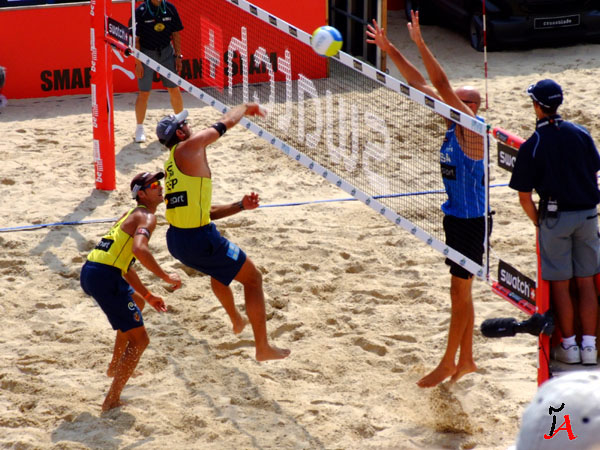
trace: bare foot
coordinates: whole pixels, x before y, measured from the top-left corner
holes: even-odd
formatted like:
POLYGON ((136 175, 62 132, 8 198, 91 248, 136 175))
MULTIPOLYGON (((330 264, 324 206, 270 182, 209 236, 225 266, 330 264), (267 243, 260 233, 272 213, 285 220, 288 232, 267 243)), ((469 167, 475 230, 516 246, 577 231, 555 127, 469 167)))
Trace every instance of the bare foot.
POLYGON ((455 374, 457 369, 455 365, 449 366, 444 366, 440 364, 431 372, 427 375, 420 379, 417 383, 418 386, 422 388, 431 387, 437 386, 440 383, 446 378, 455 374))
POLYGON ((279 359, 283 359, 290 355, 291 351, 288 349, 280 349, 276 347, 271 346, 267 346, 266 348, 259 350, 257 347, 256 354, 256 360, 259 361, 274 360, 279 359))
POLYGON ((107 397, 104 402, 102 406, 102 411, 105 412, 115 408, 120 407, 126 404, 126 402, 119 400, 121 399, 114 400, 110 399, 107 397))
POLYGON ((247 319, 246 319, 241 316, 239 316, 239 320, 237 320, 233 321, 233 331, 235 335, 239 334, 244 330, 245 326, 249 323, 247 319))
POLYGON ((463 376, 469 373, 475 372, 477 369, 477 367, 474 362, 470 361, 472 362, 462 364, 462 363, 459 362, 459 364, 454 375, 452 375, 450 382, 451 384, 455 383, 463 376))

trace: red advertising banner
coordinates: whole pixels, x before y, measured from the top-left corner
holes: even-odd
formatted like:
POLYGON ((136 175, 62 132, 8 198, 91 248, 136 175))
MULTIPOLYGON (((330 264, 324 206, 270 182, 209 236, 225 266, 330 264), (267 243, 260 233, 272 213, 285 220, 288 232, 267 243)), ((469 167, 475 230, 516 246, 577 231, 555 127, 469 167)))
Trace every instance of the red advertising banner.
MULTIPOLYGON (((0 21, 3 25, 0 29, 0 64, 7 68, 6 84, 2 93, 9 98, 31 98, 90 93, 91 66, 90 53, 90 4, 79 4, 75 5, 58 5, 0 9, 0 21)), ((115 81, 119 80, 114 88, 122 93, 137 90, 133 72, 133 61, 126 61, 123 68, 131 73, 132 78, 125 76, 116 76, 115 81)), ((114 3, 113 8, 113 18, 125 24, 131 15, 129 3, 114 3)))
POLYGON ((287 22, 291 25, 311 34, 317 28, 323 25, 327 25, 327 0, 313 1, 302 1, 300 4, 294 1, 270 0, 248 0, 254 5, 287 22))
MULTIPOLYGON (((221 88, 228 86, 230 77, 233 84, 246 83, 260 83, 270 81, 270 75, 274 76, 275 81, 285 81, 289 77, 296 80, 300 73, 310 79, 327 77, 327 59, 316 55, 312 48, 251 14, 247 13, 228 1, 195 3, 191 8, 189 2, 174 0, 171 2, 177 7, 185 28, 181 33, 183 59, 182 78, 199 87, 210 86, 221 88), (283 70, 278 63, 289 66, 289 70, 283 70)), ((322 15, 324 20, 324 4, 322 15)))
MULTIPOLYGON (((29 98, 90 93, 91 62, 90 57, 90 4, 56 5, 0 9, 0 43, 0 64, 8 70, 3 94, 9 99, 29 98)), ((185 28, 182 33, 184 59, 181 77, 198 86, 215 85, 215 79, 205 78, 205 71, 211 68, 205 54, 207 34, 203 31, 208 24, 221 32, 221 44, 213 47, 222 63, 232 38, 253 56, 259 48, 265 49, 268 59, 276 62, 278 58, 285 58, 286 50, 294 56, 293 69, 295 76, 299 71, 309 78, 320 78, 326 75, 326 59, 315 61, 310 48, 291 37, 278 32, 269 25, 226 2, 217 10, 214 6, 221 2, 193 2, 193 16, 187 14, 182 18, 185 28), (223 20, 224 16, 238 20, 223 20), (273 33, 279 34, 275 39, 273 33)), ((292 2, 282 2, 278 0, 256 0, 256 5, 290 23, 308 32, 326 22, 326 0, 305 0, 301 8, 293 7, 292 2)), ((115 48, 112 53, 114 92, 132 92, 137 90, 133 58, 125 56, 115 48)), ((120 23, 128 25, 131 14, 131 4, 127 2, 112 2, 111 17, 120 23)), ((269 81, 267 71, 250 63, 248 74, 250 83, 269 81)), ((238 51, 233 62, 233 83, 241 83, 243 73, 238 51)), ((186 10, 191 2, 172 0, 178 9, 186 10)), ((219 82, 227 83, 228 74, 222 71, 219 82)), ((277 81, 285 77, 275 71, 277 81)), ((155 83, 154 88, 162 88, 162 83, 155 83)))

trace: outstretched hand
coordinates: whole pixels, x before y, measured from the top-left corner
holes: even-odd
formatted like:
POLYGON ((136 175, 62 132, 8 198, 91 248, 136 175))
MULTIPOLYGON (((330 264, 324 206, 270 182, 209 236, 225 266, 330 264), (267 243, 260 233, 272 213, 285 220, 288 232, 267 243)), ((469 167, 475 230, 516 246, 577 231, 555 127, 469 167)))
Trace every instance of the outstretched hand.
POLYGON ((408 31, 411 39, 417 44, 423 40, 421 33, 419 21, 419 12, 417 11, 411 10, 411 22, 408 22, 407 25, 408 31))
POLYGON ((258 194, 254 192, 252 192, 248 195, 244 195, 243 200, 242 198, 242 203, 244 210, 250 210, 258 208, 260 199, 258 194))
POLYGON ((244 106, 246 106, 246 110, 245 115, 250 116, 259 116, 264 118, 267 114, 266 109, 261 106, 257 103, 248 103, 244 106))
POLYGON ((160 312, 166 312, 167 310, 166 304, 164 302, 162 298, 153 294, 143 298, 157 311, 160 312))
POLYGON ((172 292, 178 289, 182 286, 182 282, 178 274, 174 273, 169 273, 167 274, 169 279, 167 282, 169 283, 169 291, 172 292))
POLYGON ((366 39, 367 44, 368 43, 377 45, 380 49, 386 52, 388 51, 390 43, 387 37, 383 28, 380 28, 376 20, 373 18, 373 25, 368 24, 366 34, 369 39, 366 39))

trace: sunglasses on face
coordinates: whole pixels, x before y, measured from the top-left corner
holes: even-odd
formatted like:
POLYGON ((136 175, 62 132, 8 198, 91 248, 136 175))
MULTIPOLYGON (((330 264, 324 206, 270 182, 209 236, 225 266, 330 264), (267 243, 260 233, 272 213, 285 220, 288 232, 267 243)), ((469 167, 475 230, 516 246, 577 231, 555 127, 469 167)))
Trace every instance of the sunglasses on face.
POLYGON ((180 129, 184 127, 184 126, 188 124, 187 120, 182 121, 184 122, 179 123, 178 128, 180 129))
POLYGON ((161 185, 160 181, 155 181, 143 187, 141 190, 145 190, 149 188, 152 189, 158 189, 161 185))

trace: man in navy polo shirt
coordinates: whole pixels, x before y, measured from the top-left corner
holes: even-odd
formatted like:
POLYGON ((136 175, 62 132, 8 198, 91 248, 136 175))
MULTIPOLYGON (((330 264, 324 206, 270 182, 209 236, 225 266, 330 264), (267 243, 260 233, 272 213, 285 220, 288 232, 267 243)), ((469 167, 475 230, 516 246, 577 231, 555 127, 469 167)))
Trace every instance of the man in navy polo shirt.
MULTIPOLYGON (((181 40, 180 31, 184 29, 179 15, 174 5, 164 0, 146 0, 135 10, 136 30, 136 40, 135 44, 137 49, 173 72, 180 73, 182 66, 181 40)), ((136 101, 135 108, 137 125, 135 135, 135 142, 141 143, 146 140, 143 126, 150 94, 154 72, 151 68, 136 59, 135 64, 135 70, 138 81, 139 92, 136 101)), ((183 110, 183 100, 178 85, 161 75, 162 84, 168 90, 172 107, 176 114, 183 110)))
POLYGON ((594 283, 594 275, 599 272, 600 256, 600 240, 598 236, 597 205, 600 201, 597 178, 597 173, 600 169, 600 157, 591 136, 585 128, 562 119, 557 110, 563 100, 562 88, 553 80, 545 79, 529 87, 527 92, 533 101, 533 107, 537 118, 536 132, 520 147, 509 186, 519 192, 520 203, 527 215, 539 229, 538 235, 540 251, 542 279, 550 281, 552 304, 563 336, 562 343, 555 348, 555 359, 570 364, 597 364, 596 335, 598 304, 594 283), (569 292, 569 285, 572 278, 576 281, 579 315, 582 331, 581 349, 575 342, 574 300, 569 292), (539 209, 534 202, 531 192, 535 189, 540 199, 539 209))

